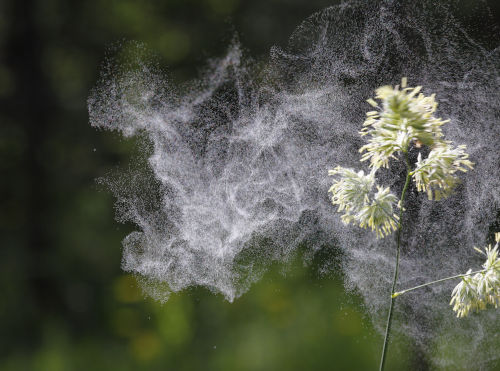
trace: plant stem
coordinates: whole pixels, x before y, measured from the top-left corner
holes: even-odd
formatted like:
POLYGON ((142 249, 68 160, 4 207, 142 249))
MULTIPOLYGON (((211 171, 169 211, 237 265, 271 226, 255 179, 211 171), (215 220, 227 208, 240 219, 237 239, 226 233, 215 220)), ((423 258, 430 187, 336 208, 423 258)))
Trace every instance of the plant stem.
POLYGON ((391 297, 388 315, 387 319, 385 335, 381 358, 379 371, 382 371, 384 368, 388 344, 390 335, 390 331, 392 322, 392 315, 395 298, 393 295, 395 291, 398 277, 399 266, 400 250, 401 233, 403 224, 402 225, 402 220, 404 208, 404 205, 403 205, 406 192, 408 188, 412 174, 411 173, 410 165, 408 160, 408 156, 406 152, 404 152, 405 160, 407 169, 407 173, 405 183, 401 195, 399 204, 400 206, 400 211, 398 227, 397 232, 397 245, 396 262, 395 266, 393 282, 391 292, 391 297))
POLYGON ((494 268, 488 268, 490 269, 485 269, 468 273, 462 274, 457 275, 444 278, 433 281, 423 284, 407 289, 397 292, 393 293, 392 296, 394 298, 398 296, 414 290, 434 284, 457 278, 461 278, 475 274, 479 273, 483 273, 494 268))

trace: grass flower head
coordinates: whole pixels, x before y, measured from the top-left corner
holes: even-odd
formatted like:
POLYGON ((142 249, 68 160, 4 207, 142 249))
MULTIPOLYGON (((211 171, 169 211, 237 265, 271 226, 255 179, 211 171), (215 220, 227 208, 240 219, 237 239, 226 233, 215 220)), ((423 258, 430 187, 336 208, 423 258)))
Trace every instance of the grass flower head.
POLYGON ((357 172, 351 169, 339 167, 329 172, 330 175, 340 175, 339 179, 335 179, 329 191, 332 195, 332 203, 338 206, 338 211, 344 213, 341 218, 345 224, 354 223, 363 228, 369 228, 377 233, 377 237, 384 237, 392 233, 397 227, 398 216, 393 213, 393 205, 397 200, 396 196, 391 193, 389 188, 377 186, 377 192, 373 194, 373 190, 375 183, 375 170, 365 175, 363 170, 357 172))
MULTIPOLYGON (((475 248, 477 251, 486 256, 486 260, 482 270, 472 276, 462 277, 462 281, 453 290, 450 305, 453 305, 453 310, 457 313, 457 317, 465 317, 471 312, 475 312, 486 309, 488 305, 492 305, 497 309, 500 305, 500 262, 498 250, 500 241, 500 233, 495 233, 496 245, 492 248, 490 244, 483 250, 475 248)), ((467 273, 467 275, 471 273, 470 269, 467 273)))
POLYGON ((375 98, 381 102, 379 103, 372 99, 367 100, 377 110, 368 112, 360 135, 369 137, 367 144, 361 148, 359 152, 364 152, 361 161, 370 160, 370 166, 375 168, 388 167, 389 159, 394 157, 394 153, 399 151, 406 152, 410 145, 411 141, 418 141, 429 147, 441 141, 442 134, 441 126, 449 121, 434 117, 437 106, 435 95, 427 96, 420 93, 421 87, 410 88, 406 86, 406 78, 403 77, 401 87, 384 86, 377 89, 375 98))
POLYGON ((469 169, 473 169, 473 163, 468 160, 468 155, 465 151, 466 145, 460 145, 453 149, 449 142, 441 142, 432 149, 427 158, 423 159, 419 152, 416 167, 412 174, 417 186, 418 191, 426 191, 430 200, 434 199, 439 200, 449 195, 458 183, 460 179, 454 174, 458 171, 466 172, 469 169))

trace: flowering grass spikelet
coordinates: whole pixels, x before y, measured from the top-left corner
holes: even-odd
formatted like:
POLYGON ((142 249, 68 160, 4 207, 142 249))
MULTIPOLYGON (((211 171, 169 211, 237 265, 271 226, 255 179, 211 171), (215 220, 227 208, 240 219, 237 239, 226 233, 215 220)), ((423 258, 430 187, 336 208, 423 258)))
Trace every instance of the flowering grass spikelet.
POLYGON ((338 210, 339 212, 344 210, 349 213, 352 210, 359 210, 368 200, 368 196, 375 183, 374 172, 365 175, 363 170, 357 172, 351 169, 338 166, 333 170, 329 170, 329 175, 333 176, 339 174, 341 179, 335 179, 333 184, 329 190, 332 194, 332 203, 335 205, 339 205, 338 210))
POLYGON ((391 193, 388 187, 384 188, 377 185, 377 192, 373 194, 372 190, 375 183, 375 170, 365 175, 363 170, 357 172, 351 169, 345 168, 339 166, 333 170, 329 171, 329 175, 340 175, 340 179, 335 179, 329 191, 332 193, 332 204, 338 205, 338 212, 345 211, 341 218, 345 224, 354 223, 358 223, 361 228, 369 228, 377 233, 377 237, 384 237, 392 233, 397 227, 398 216, 393 213, 393 205, 397 200, 396 196, 391 193))
POLYGON ((430 200, 434 199, 439 200, 449 195, 458 183, 460 179, 454 174, 458 171, 466 172, 468 169, 472 169, 474 164, 468 160, 468 155, 465 151, 466 145, 459 145, 454 150, 449 142, 442 142, 434 147, 429 154, 424 160, 419 152, 415 170, 411 173, 416 183, 418 191, 426 191, 430 200))
POLYGON ((377 191, 374 195, 370 203, 366 205, 359 211, 358 219, 360 223, 360 227, 364 228, 369 227, 376 232, 378 238, 382 238, 390 234, 397 229, 397 223, 399 219, 397 215, 393 214, 393 204, 397 202, 397 197, 391 193, 389 187, 382 187, 377 185, 377 191))
MULTIPOLYGON (((453 290, 450 305, 453 305, 453 310, 457 313, 457 317, 465 317, 471 312, 475 312, 486 309, 488 305, 492 305, 497 309, 500 305, 500 260, 498 251, 500 240, 500 233, 496 233, 495 237, 497 244, 492 248, 490 244, 483 250, 476 248, 475 249, 487 257, 482 270, 472 276, 463 276, 462 281, 453 290)), ((471 274, 471 270, 469 270, 466 275, 471 274)))
MULTIPOLYGON (((476 311, 480 308, 478 306, 479 300, 476 288, 476 283, 474 277, 464 276, 461 281, 454 289, 452 293, 452 300, 450 301, 450 305, 453 305, 453 309, 457 314, 458 318, 464 317, 468 315, 470 311, 476 311)), ((466 274, 469 274, 473 271, 470 269, 466 274)))
POLYGON ((361 136, 369 136, 368 143, 361 148, 359 152, 367 152, 362 155, 361 161, 370 160, 370 166, 375 168, 388 167, 389 158, 394 158, 394 153, 400 151, 406 152, 411 142, 417 140, 427 146, 432 146, 441 141, 442 134, 441 126, 448 121, 433 116, 437 106, 435 95, 427 96, 420 93, 421 85, 414 88, 406 87, 406 78, 403 78, 401 87, 383 86, 377 89, 375 98, 380 101, 380 105, 371 98, 367 102, 378 110, 366 112, 367 117, 360 132, 361 136))

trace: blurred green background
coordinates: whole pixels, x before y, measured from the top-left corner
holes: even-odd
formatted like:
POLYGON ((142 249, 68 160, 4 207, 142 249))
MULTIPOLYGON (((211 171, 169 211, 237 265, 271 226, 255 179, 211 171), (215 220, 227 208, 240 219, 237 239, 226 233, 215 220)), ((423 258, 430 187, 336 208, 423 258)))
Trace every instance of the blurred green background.
MULTIPOLYGON (((144 42, 168 68, 174 83, 195 77, 207 58, 222 55, 236 30, 247 53, 259 60, 265 59, 271 45, 284 45, 296 26, 310 14, 333 3, 326 0, 167 0, 163 1, 115 0, 70 1, 56 0, 2 0, 0 5, 0 195, 0 370, 363 370, 376 368, 382 340, 374 331, 357 297, 344 291, 340 272, 321 276, 317 275, 319 260, 305 267, 299 257, 287 267, 275 266, 245 295, 231 304, 204 289, 196 288, 174 296, 164 306, 143 297, 133 278, 121 272, 121 241, 134 226, 115 223, 112 195, 96 186, 95 179, 114 167, 127 165, 135 144, 109 132, 99 132, 89 126, 86 103, 89 92, 96 82, 105 55, 110 46, 124 40, 144 42)), ((391 350, 389 365, 391 369, 428 369, 425 360, 406 341, 391 350)), ((461 1, 460 10, 472 33, 480 38, 483 33, 480 20, 468 18, 468 11, 475 1, 461 1)), ((335 259, 335 251, 326 249, 317 259, 335 259)), ((489 2, 494 17, 498 16, 499 3, 494 0, 489 2)))

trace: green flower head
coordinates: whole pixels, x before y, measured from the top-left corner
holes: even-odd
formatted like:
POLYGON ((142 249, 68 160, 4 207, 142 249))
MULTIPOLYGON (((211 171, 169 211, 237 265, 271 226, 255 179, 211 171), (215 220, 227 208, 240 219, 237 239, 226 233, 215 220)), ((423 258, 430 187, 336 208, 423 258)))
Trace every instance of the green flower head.
POLYGON ((335 180, 329 191, 332 193, 332 203, 338 206, 338 212, 345 211, 342 220, 345 224, 354 223, 358 223, 361 228, 369 228, 377 233, 377 237, 384 237, 396 230, 398 218, 393 212, 393 205, 397 200, 396 196, 391 193, 388 187, 384 188, 377 185, 377 192, 373 194, 373 188, 375 184, 375 171, 371 171, 369 174, 365 175, 363 171, 356 172, 351 169, 339 167, 329 172, 330 175, 340 175, 340 178, 335 180))
MULTIPOLYGON (((490 244, 483 250, 474 248, 486 257, 486 261, 483 265, 483 270, 472 276, 463 277, 461 282, 453 289, 450 305, 453 305, 453 310, 457 313, 457 317, 465 317, 471 312, 475 312, 486 309, 489 304, 497 308, 500 306, 500 261, 498 251, 500 239, 500 232, 494 235, 497 242, 493 249, 490 244)), ((467 274, 471 273, 470 269, 467 274)))
POLYGON ((473 163, 468 160, 468 155, 465 151, 466 145, 461 145, 453 149, 449 142, 443 142, 436 145, 431 151, 426 159, 422 160, 421 153, 418 156, 416 167, 412 174, 417 186, 418 191, 426 191, 429 199, 439 200, 449 195, 460 180, 455 174, 458 170, 466 173, 467 169, 473 169, 473 163))
POLYGON ((406 152, 411 142, 418 141, 429 147, 440 141, 442 136, 441 126, 449 121, 437 118, 433 115, 437 107, 434 94, 430 96, 426 96, 420 93, 421 86, 413 88, 406 86, 406 78, 403 78, 401 87, 384 86, 377 89, 375 98, 380 101, 380 104, 371 98, 367 101, 378 110, 367 112, 367 118, 360 133, 363 136, 369 136, 368 143, 359 150, 364 153, 360 161, 370 160, 370 166, 375 168, 388 167, 389 159, 394 157, 394 153, 399 151, 406 152))

